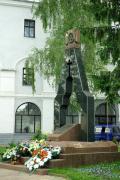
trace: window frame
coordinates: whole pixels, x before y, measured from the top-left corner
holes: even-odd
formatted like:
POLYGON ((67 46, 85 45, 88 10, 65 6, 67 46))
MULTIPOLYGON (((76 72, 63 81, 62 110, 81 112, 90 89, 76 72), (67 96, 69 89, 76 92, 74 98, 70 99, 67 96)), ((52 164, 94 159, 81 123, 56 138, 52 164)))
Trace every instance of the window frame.
POLYGON ((35 133, 36 131, 36 122, 37 122, 36 118, 39 117, 40 126, 38 128, 42 129, 41 128, 41 112, 38 106, 35 104, 31 102, 26 102, 24 103, 17 107, 19 108, 16 109, 15 118, 15 133, 35 133), (26 117, 33 117, 33 130, 34 128, 33 132, 29 132, 28 130, 28 132, 24 132, 23 129, 24 123, 24 119, 23 118, 26 117), (19 114, 18 109, 23 105, 26 104, 28 105, 28 110, 27 114, 19 114), (31 114, 29 113, 30 109, 30 105, 34 105, 34 107, 36 107, 39 112, 37 113, 39 114, 31 114), (19 128, 20 131, 17 130, 17 117, 20 117, 20 130, 19 128))
POLYGON ((108 106, 108 111, 110 111, 110 107, 112 111, 111 112, 107 114, 107 103, 105 102, 103 103, 102 103, 96 108, 95 117, 95 123, 96 125, 107 124, 107 123, 110 124, 116 124, 116 109, 115 111, 114 106, 108 106), (100 110, 100 112, 99 113, 96 111, 100 110), (104 112, 102 115, 101 112, 104 112), (101 109, 102 107, 102 111, 101 109))
POLYGON ((27 68, 23 67, 22 80, 23 87, 24 86, 32 86, 32 76, 34 76, 32 73, 34 73, 34 71, 32 72, 32 68, 27 68), (28 72, 25 70, 28 69, 28 72))
POLYGON ((35 38, 35 20, 29 19, 24 19, 24 37, 33 38, 35 38), (33 36, 31 36, 30 31, 32 28, 33 30, 33 36), (28 28, 28 35, 26 35, 25 31, 26 33, 26 28, 28 28), (34 25, 32 27, 30 23, 33 23, 34 25), (26 25, 26 22, 28 22, 28 25, 26 25))

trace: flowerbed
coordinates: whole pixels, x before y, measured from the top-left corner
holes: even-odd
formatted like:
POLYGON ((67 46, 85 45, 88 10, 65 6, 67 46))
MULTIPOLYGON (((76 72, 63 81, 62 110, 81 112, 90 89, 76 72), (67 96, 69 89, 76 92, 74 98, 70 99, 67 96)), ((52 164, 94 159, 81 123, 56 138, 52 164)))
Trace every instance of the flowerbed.
POLYGON ((25 162, 25 166, 30 170, 28 171, 32 171, 41 167, 46 167, 49 160, 59 158, 60 152, 61 152, 61 148, 57 146, 58 147, 54 147, 52 146, 47 144, 45 140, 41 140, 39 141, 35 141, 22 143, 17 145, 16 147, 9 149, 4 153, 3 158, 2 156, 3 161, 9 161, 13 163, 20 161, 21 157, 29 157, 29 159, 25 162))

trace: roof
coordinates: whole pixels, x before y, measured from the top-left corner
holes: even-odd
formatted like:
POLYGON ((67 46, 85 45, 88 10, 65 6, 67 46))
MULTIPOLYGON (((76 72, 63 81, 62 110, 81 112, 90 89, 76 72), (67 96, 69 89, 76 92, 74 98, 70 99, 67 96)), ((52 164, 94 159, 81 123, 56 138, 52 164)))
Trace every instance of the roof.
POLYGON ((0 5, 11 6, 13 6, 18 7, 16 6, 21 7, 31 8, 31 7, 33 3, 37 3, 41 1, 42 0, 0 0, 0 5))

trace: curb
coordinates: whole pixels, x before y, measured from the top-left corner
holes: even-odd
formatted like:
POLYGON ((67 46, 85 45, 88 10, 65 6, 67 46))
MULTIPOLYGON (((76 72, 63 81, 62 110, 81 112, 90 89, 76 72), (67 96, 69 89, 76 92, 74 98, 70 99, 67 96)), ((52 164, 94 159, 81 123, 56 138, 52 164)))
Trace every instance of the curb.
POLYGON ((48 175, 48 169, 43 169, 45 168, 41 169, 37 169, 37 170, 33 172, 29 172, 24 165, 13 165, 9 163, 0 163, 0 168, 5 169, 19 171, 24 172, 29 174, 30 173, 36 174, 39 175, 48 175))

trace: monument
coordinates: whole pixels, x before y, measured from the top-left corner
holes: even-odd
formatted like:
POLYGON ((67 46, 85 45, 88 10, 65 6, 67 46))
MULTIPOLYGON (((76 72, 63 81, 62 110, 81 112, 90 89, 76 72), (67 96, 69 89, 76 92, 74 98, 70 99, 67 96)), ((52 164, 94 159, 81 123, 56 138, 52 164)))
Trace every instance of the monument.
POLYGON ((92 95, 90 93, 88 85, 84 67, 82 59, 81 51, 80 38, 80 31, 76 29, 72 29, 67 32, 65 36, 65 60, 62 71, 61 80, 60 84, 59 85, 57 95, 55 99, 60 108, 58 113, 59 113, 58 117, 59 119, 60 127, 64 126, 66 123, 66 113, 68 109, 70 98, 73 91, 75 92, 77 99, 78 103, 79 102, 82 109, 83 114, 81 120, 81 135, 80 140, 89 142, 90 141, 94 141, 94 99, 92 95))

